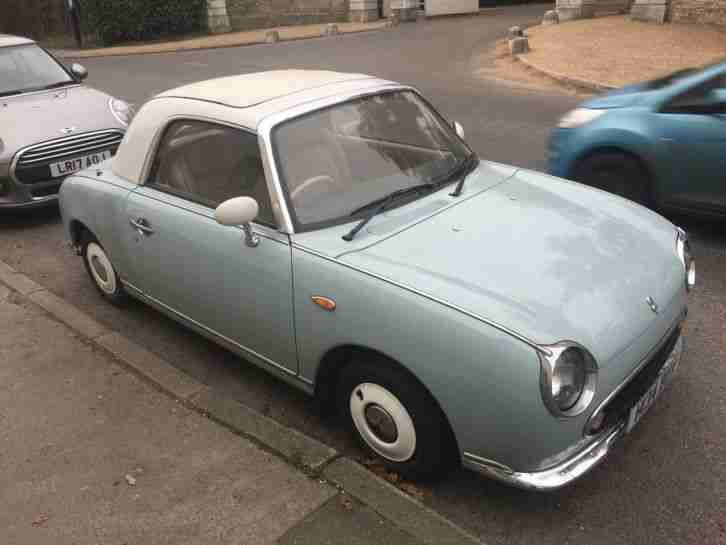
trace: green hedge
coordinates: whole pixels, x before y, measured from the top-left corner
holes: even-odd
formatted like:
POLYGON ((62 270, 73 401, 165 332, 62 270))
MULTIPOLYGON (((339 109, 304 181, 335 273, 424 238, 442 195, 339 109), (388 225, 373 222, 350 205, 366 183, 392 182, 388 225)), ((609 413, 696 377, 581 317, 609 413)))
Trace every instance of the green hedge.
POLYGON ((170 35, 194 32, 204 29, 206 22, 206 0, 82 0, 82 11, 84 32, 89 35, 96 35, 101 43, 105 45, 128 41, 149 40, 170 35))

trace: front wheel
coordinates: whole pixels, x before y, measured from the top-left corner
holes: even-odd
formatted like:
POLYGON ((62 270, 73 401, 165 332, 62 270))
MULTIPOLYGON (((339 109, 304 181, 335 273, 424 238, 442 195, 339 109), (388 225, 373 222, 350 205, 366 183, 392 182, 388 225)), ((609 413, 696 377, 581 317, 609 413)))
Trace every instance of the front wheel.
POLYGON ((455 457, 455 447, 453 435, 441 410, 431 396, 412 376, 384 361, 366 362, 351 362, 342 372, 338 390, 339 410, 365 447, 384 462, 386 469, 408 478, 428 478, 440 475, 449 469, 455 457))
POLYGON ((589 156, 576 165, 573 174, 573 180, 626 198, 644 206, 653 207, 653 200, 651 194, 650 182, 648 174, 638 160, 631 156, 622 153, 612 152, 603 152, 589 156))
POLYGON ((119 304, 124 300, 126 295, 119 278, 109 258, 104 249, 96 239, 91 236, 86 236, 83 242, 81 254, 87 271, 95 286, 102 295, 111 302, 115 304, 119 304))

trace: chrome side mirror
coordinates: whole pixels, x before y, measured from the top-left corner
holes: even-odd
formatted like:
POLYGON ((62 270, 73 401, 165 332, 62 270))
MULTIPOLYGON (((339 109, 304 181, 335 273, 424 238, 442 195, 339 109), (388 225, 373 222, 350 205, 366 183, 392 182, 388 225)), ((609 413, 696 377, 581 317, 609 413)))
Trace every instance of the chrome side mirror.
POLYGON ((465 132, 462 126, 459 122, 454 121, 453 124, 453 128, 454 128, 457 135, 463 140, 465 140, 465 132))
POLYGON ((71 73, 80 81, 85 80, 88 76, 88 70, 82 65, 77 63, 73 63, 70 69, 71 73))
POLYGON ((229 226, 239 226, 243 229, 245 238, 245 244, 250 247, 254 247, 258 246, 260 241, 258 236, 254 232, 250 224, 255 219, 258 214, 259 208, 255 199, 248 197, 236 197, 223 202, 215 210, 215 219, 219 224, 229 226))

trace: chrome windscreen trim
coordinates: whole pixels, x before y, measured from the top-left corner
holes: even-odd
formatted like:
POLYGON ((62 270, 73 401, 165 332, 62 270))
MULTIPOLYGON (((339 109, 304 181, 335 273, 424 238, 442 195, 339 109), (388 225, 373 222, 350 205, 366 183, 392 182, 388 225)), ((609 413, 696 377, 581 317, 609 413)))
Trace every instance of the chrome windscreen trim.
POLYGON ((346 93, 342 93, 304 103, 279 112, 271 114, 263 119, 258 125, 258 130, 269 191, 278 205, 274 208, 281 221, 280 230, 290 235, 294 234, 294 228, 287 200, 284 193, 271 139, 271 133, 277 125, 300 116, 357 98, 378 94, 386 90, 416 90, 408 86, 377 81, 369 87, 365 87, 346 93))

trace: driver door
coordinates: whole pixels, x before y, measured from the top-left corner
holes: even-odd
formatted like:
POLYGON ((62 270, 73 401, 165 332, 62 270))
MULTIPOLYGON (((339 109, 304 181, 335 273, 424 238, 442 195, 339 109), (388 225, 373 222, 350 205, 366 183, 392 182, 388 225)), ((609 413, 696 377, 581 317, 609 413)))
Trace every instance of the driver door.
POLYGON ((667 166, 661 177, 664 200, 670 204, 687 208, 715 212, 726 212, 726 75, 721 75, 676 97, 655 116, 658 135, 659 157, 667 166))
POLYGON ((127 202, 124 242, 129 262, 128 281, 160 307, 193 326, 212 334, 239 353, 294 374, 298 373, 292 307, 291 251, 288 237, 277 232, 259 151, 257 136, 235 128, 194 120, 173 121, 166 130, 155 156, 149 179, 132 193, 127 202), (239 196, 250 196, 257 200, 260 211, 252 227, 261 238, 257 247, 246 246, 241 228, 219 225, 214 218, 214 210, 222 201, 239 196))

